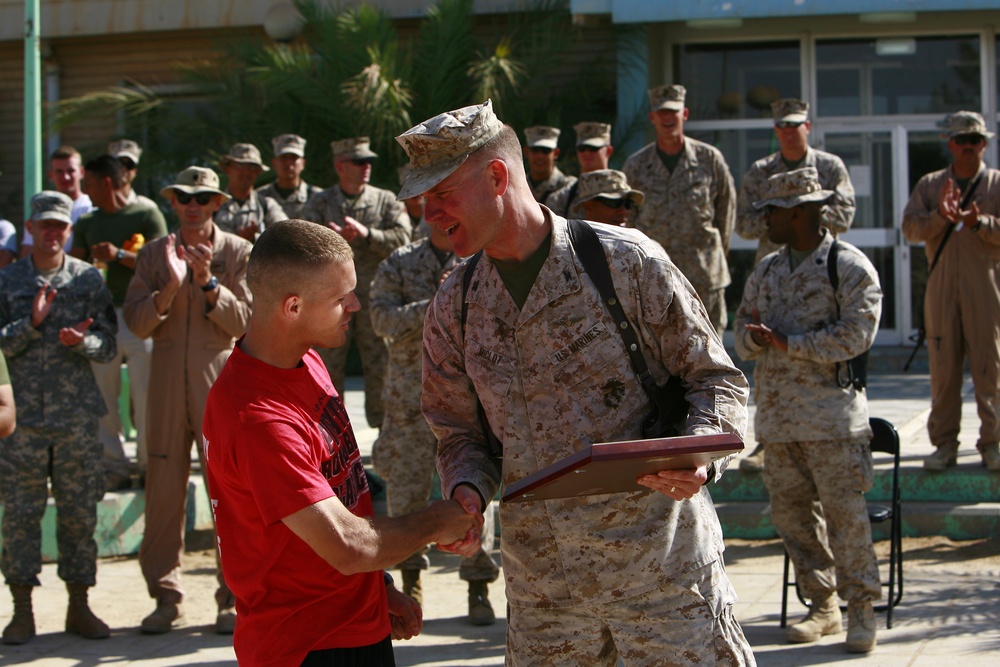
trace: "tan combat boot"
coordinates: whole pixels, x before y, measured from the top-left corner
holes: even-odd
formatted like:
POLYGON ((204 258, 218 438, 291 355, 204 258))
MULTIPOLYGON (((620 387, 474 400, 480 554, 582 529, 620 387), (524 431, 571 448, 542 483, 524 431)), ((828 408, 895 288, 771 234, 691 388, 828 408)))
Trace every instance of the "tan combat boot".
POLYGON ((468 619, 471 624, 477 626, 485 626, 495 624, 495 615, 492 607, 488 599, 488 581, 470 581, 468 589, 469 612, 468 619))
POLYGON ((934 453, 925 458, 923 466, 925 470, 934 471, 943 471, 950 467, 955 466, 957 462, 957 454, 958 444, 944 445, 938 447, 934 453))
POLYGON ((230 635, 234 634, 237 618, 237 614, 234 607, 228 606, 226 607, 220 607, 218 610, 215 623, 215 633, 219 635, 230 635))
POLYGON ((401 572, 403 580, 402 592, 407 595, 413 598, 416 602, 422 606, 422 584, 420 579, 421 569, 402 569, 401 572))
POLYGON ((163 600, 158 600, 156 609, 142 620, 140 627, 140 631, 144 634, 164 634, 170 631, 174 626, 183 624, 184 615, 180 603, 163 600))
POLYGON ((33 586, 29 585, 10 585, 13 600, 14 612, 12 620, 5 628, 2 635, 2 643, 10 645, 24 644, 36 635, 31 598, 33 586))
POLYGON ((752 453, 748 456, 740 460, 739 469, 743 471, 758 472, 762 471, 764 468, 765 449, 763 444, 758 444, 752 453))
POLYGON ((801 621, 788 628, 787 633, 788 640, 793 643, 802 643, 815 642, 825 635, 841 633, 842 629, 842 616, 835 593, 824 599, 816 598, 811 601, 812 605, 806 617, 801 621))
POLYGON ((848 605, 848 628, 845 646, 847 651, 853 653, 866 653, 872 651, 876 644, 876 626, 873 607, 870 601, 851 601, 848 605))
POLYGON ((65 628, 66 632, 75 634, 88 639, 104 639, 110 637, 110 628, 90 610, 88 602, 88 591, 89 585, 66 583, 69 594, 69 602, 66 619, 65 628))
POLYGON ((979 448, 981 453, 983 464, 990 472, 1000 472, 1000 445, 993 443, 995 444, 982 446, 979 448))

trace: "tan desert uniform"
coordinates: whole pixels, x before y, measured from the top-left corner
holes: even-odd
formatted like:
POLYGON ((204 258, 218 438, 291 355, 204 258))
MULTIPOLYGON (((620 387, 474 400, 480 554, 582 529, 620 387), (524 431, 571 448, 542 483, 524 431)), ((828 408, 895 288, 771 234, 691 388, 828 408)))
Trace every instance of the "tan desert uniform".
MULTIPOLYGON (((424 315, 437 290, 440 276, 454 268, 456 262, 453 253, 442 263, 429 240, 423 239, 395 250, 379 267, 371 287, 371 318, 375 332, 385 339, 389 352, 389 360, 383 396, 386 410, 379 435, 373 446, 372 462, 377 472, 385 479, 389 516, 399 516, 424 509, 429 501, 436 459, 437 441, 422 414, 420 406, 424 315)), ((493 550, 494 534, 491 510, 485 513, 488 520, 482 531, 482 548, 474 558, 462 558, 459 573, 464 581, 495 581, 500 570, 489 554, 493 550)), ((399 564, 400 569, 428 569, 429 561, 426 547, 399 564)))
MULTIPOLYGON (((752 203, 763 199, 768 187, 768 179, 774 174, 787 173, 789 170, 779 151, 753 163, 745 174, 738 200, 736 218, 736 231, 742 238, 750 240, 758 239, 759 243, 755 258, 755 266, 766 256, 781 247, 768 239, 765 213, 752 207, 752 203)), ((836 155, 809 147, 804 158, 796 169, 813 167, 817 170, 820 186, 835 193, 826 203, 822 211, 821 225, 839 235, 849 230, 853 221, 856 206, 853 186, 847 169, 842 160, 836 155)))
POLYGON ((545 204, 550 196, 551 196, 557 191, 575 182, 577 178, 565 174, 555 165, 550 176, 546 179, 538 183, 529 182, 533 196, 540 203, 545 204))
POLYGON ((682 155, 673 173, 667 170, 659 156, 655 142, 630 156, 622 169, 631 187, 644 193, 646 198, 633 221, 635 227, 660 243, 703 300, 718 331, 724 330, 727 318, 723 291, 731 283, 727 257, 735 217, 736 197, 733 180, 721 152, 709 145, 685 136, 682 155))
MULTIPOLYGON (((552 248, 522 309, 518 310, 488 255, 478 262, 468 295, 468 318, 463 335, 460 325, 462 265, 451 274, 430 306, 425 323, 423 412, 439 441, 439 469, 446 498, 460 482, 474 484, 485 499, 493 497, 501 481, 500 471, 490 462, 477 416, 477 394, 493 429, 504 445, 502 481, 509 484, 594 442, 637 438, 650 406, 614 324, 569 243, 565 218, 552 216, 552 248)), ((720 527, 708 490, 680 503, 653 491, 586 498, 500 505, 500 516, 505 538, 501 543, 509 604, 523 608, 571 607, 625 601, 720 561, 724 547, 720 527)), ((631 229, 594 225, 609 258, 615 288, 629 319, 637 325, 643 354, 657 383, 664 383, 669 372, 684 377, 691 405, 687 434, 745 431, 747 384, 726 353, 693 289, 659 248, 631 229)), ((727 582, 719 599, 733 599, 727 582)))
MULTIPOLYGON (((961 414, 961 393, 964 357, 968 354, 981 424, 977 447, 995 445, 1000 438, 1000 279, 1000 171, 984 167, 980 171, 984 175, 972 198, 980 209, 979 228, 975 231, 968 227, 952 232, 928 281, 924 304, 924 318, 931 376, 932 407, 927 426, 931 441, 936 447, 957 447, 961 414)), ((904 235, 910 243, 924 242, 928 265, 932 262, 949 224, 939 213, 940 191, 945 180, 954 177, 950 168, 923 176, 915 187, 904 211, 902 227, 904 235)))
POLYGON ((567 185, 552 193, 544 200, 544 204, 556 214, 562 216, 570 218, 576 217, 574 214, 574 207, 580 202, 579 185, 579 179, 575 179, 567 185))
MULTIPOLYGON (((355 293, 361 303, 361 310, 351 321, 351 332, 360 352, 365 378, 365 409, 369 425, 376 428, 381 425, 384 413, 381 396, 387 360, 385 345, 372 329, 369 308, 369 289, 379 264, 395 249, 409 242, 411 233, 410 219, 403 204, 397 201, 393 192, 366 185, 352 205, 337 184, 310 198, 302 213, 303 219, 322 224, 332 221, 342 226, 345 216, 350 216, 367 227, 370 233, 368 238, 357 237, 350 242, 353 251, 357 283, 355 293)), ((329 350, 319 350, 338 392, 343 396, 345 372, 344 368, 350 345, 350 339, 345 345, 329 350)))
POLYGON ((323 191, 318 186, 310 185, 301 180, 298 187, 286 199, 278 191, 276 181, 256 191, 258 195, 271 199, 281 207, 287 219, 301 219, 301 213, 310 197, 323 191))
MULTIPOLYGON (((248 241, 215 227, 212 243, 211 273, 221 282, 216 307, 206 311, 206 297, 200 286, 188 279, 179 289, 166 315, 158 315, 153 297, 170 281, 164 250, 167 237, 149 243, 141 250, 123 307, 126 325, 139 337, 153 337, 147 442, 148 456, 145 497, 145 531, 140 553, 140 562, 151 597, 180 602, 184 595, 180 579, 180 560, 184 547, 185 510, 192 443, 200 441, 205 403, 209 389, 226 362, 237 337, 244 334, 253 302, 246 283, 246 266, 252 246, 248 241)), ((232 596, 225 584, 220 565, 216 598, 220 608, 233 606, 232 596)))
POLYGON ((836 296, 830 281, 827 260, 833 237, 828 232, 816 250, 792 271, 788 247, 766 257, 748 278, 734 327, 736 349, 741 359, 755 359, 755 433, 769 454, 763 475, 771 497, 772 520, 784 540, 805 598, 823 599, 836 589, 846 601, 876 600, 882 595, 864 495, 872 486, 872 461, 868 445, 871 435, 865 390, 838 387, 836 362, 843 362, 867 350, 874 340, 881 311, 882 293, 876 271, 864 254, 849 244, 839 242, 837 272, 840 284, 836 296), (789 336, 787 353, 769 345, 758 346, 744 326, 753 320, 752 309, 757 308, 762 323, 789 336), (818 499, 822 505, 821 511, 813 504, 818 499))

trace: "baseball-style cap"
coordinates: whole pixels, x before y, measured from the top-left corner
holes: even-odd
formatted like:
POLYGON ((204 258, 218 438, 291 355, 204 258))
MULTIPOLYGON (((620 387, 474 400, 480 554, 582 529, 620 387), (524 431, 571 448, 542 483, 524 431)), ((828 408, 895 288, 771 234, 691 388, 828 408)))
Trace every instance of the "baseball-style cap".
POLYGON ((225 169, 230 163, 251 164, 256 165, 264 171, 268 171, 271 169, 262 162, 260 153, 255 145, 247 143, 237 143, 232 146, 227 154, 222 157, 219 162, 220 168, 225 169))
POLYGON ((818 180, 818 173, 815 167, 806 167, 784 173, 775 174, 769 177, 767 191, 763 200, 753 202, 754 208, 761 209, 769 205, 784 208, 791 208, 807 202, 821 202, 834 195, 833 191, 823 189, 818 180))
POLYGON ((31 198, 31 221, 52 220, 65 223, 72 226, 73 222, 71 217, 73 202, 68 196, 59 192, 46 190, 38 193, 31 198))
POLYGON ((126 139, 113 142, 108 145, 108 153, 116 158, 129 158, 135 165, 139 164, 140 158, 143 151, 141 147, 134 141, 126 139))
POLYGON ((944 132, 939 136, 943 139, 950 139, 956 136, 970 134, 975 134, 982 135, 988 138, 995 137, 994 133, 988 131, 983 116, 976 112, 968 111, 959 111, 945 117, 940 126, 946 128, 944 132))
POLYGON ((682 111, 685 107, 686 90, 684 86, 679 84, 663 85, 647 90, 652 111, 657 111, 663 109, 678 111, 682 111))
POLYGON ((531 148, 544 148, 553 149, 557 148, 559 137, 562 131, 558 128, 549 126, 535 126, 524 129, 524 133, 526 140, 526 147, 531 148))
POLYGON ((401 201, 426 192, 452 174, 467 160, 470 155, 496 137, 505 125, 494 115, 491 99, 482 104, 470 106, 444 113, 424 121, 395 138, 410 158, 411 172, 407 175, 397 199, 401 201))
POLYGON ((602 197, 610 199, 621 199, 628 198, 638 205, 644 201, 644 194, 640 191, 630 188, 626 174, 617 170, 605 169, 585 173, 580 176, 578 182, 578 200, 573 209, 574 213, 579 214, 583 213, 583 204, 598 197, 602 197))
POLYGON ((379 156, 370 149, 370 141, 369 137, 365 136, 339 140, 331 142, 331 147, 334 160, 359 159, 373 159, 379 156))
POLYGON ((575 125, 574 129, 576 133, 576 146, 590 146, 598 148, 611 145, 611 124, 592 122, 582 122, 575 125))
POLYGON ((305 153, 306 140, 300 136, 293 134, 282 134, 272 138, 273 153, 275 157, 286 154, 292 154, 300 157, 304 157, 305 153))
POLYGON ((169 197, 169 190, 178 190, 190 194, 205 192, 223 195, 227 201, 232 197, 220 189, 220 180, 216 172, 210 169, 195 166, 191 166, 179 173, 175 183, 164 188, 160 192, 161 196, 169 197))
POLYGON ((775 122, 793 122, 800 123, 808 121, 808 113, 809 107, 808 103, 798 99, 788 98, 775 100, 771 105, 772 112, 775 122))

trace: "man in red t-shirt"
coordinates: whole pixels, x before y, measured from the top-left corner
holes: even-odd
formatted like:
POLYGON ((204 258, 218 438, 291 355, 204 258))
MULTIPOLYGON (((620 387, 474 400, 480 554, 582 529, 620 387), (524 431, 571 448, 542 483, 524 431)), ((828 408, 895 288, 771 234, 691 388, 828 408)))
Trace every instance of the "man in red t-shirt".
POLYGON ((209 394, 204 421, 204 458, 226 580, 238 600, 234 646, 241 665, 394 665, 390 638, 407 639, 420 632, 422 621, 419 605, 395 589, 383 568, 391 567, 428 542, 453 543, 480 529, 483 516, 468 513, 455 501, 440 501, 420 512, 397 518, 375 517, 363 465, 347 414, 314 347, 331 348, 345 343, 351 315, 359 310, 351 249, 340 235, 323 226, 295 220, 272 224, 259 238, 250 257, 246 277, 255 303, 247 330, 209 394))

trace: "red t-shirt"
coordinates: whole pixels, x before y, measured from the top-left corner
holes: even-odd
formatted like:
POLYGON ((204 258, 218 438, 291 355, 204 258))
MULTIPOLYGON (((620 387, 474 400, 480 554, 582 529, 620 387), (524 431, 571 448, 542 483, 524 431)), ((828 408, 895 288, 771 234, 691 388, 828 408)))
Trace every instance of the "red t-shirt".
POLYGON ((373 508, 360 453, 346 411, 319 356, 311 349, 297 369, 280 369, 243 354, 238 345, 210 391, 203 423, 205 460, 225 579, 238 600, 234 648, 241 665, 299 665, 310 650, 367 646, 381 641, 391 633, 382 571, 343 576, 286 527, 281 519, 334 495, 356 516, 371 516, 373 508))

